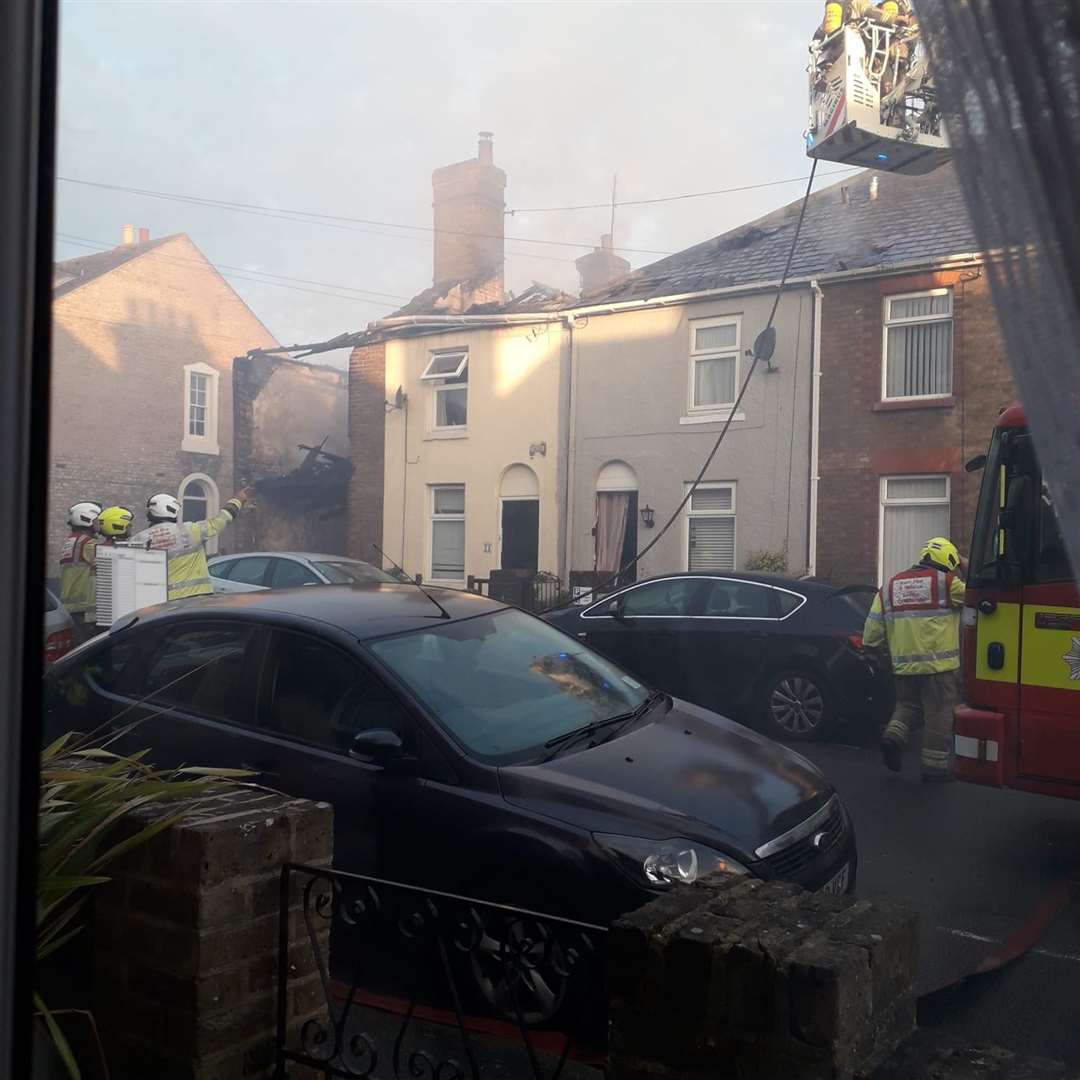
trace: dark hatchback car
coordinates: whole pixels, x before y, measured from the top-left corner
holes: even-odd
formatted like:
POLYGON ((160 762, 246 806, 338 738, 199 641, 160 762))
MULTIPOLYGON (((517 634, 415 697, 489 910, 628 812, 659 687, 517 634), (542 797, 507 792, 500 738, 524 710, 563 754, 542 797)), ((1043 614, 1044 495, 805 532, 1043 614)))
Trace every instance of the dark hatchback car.
POLYGON ((672 574, 637 583, 586 606, 567 607, 545 615, 550 622, 609 657, 650 684, 686 700, 761 727, 772 737, 806 739, 826 734, 840 718, 875 723, 888 714, 892 701, 891 675, 863 653, 862 630, 875 589, 867 585, 839 589, 826 584, 757 574, 672 574))
POLYGON ((576 640, 529 614, 471 594, 394 583, 206 597, 145 610, 53 666, 46 683, 46 734, 141 723, 119 741, 124 750, 151 748, 150 759, 160 764, 250 767, 271 787, 335 805, 335 863, 339 868, 603 922, 663 889, 718 868, 838 891, 853 887, 856 867, 854 832, 839 797, 812 763, 722 717, 651 690, 576 640))

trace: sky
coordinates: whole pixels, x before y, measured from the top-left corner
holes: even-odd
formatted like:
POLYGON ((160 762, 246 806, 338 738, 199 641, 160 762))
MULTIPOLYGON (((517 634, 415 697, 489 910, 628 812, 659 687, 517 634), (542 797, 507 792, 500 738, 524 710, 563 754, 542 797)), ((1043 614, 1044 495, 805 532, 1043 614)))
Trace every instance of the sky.
MULTIPOLYGON (((806 48, 822 13, 820 0, 711 0, 707 3, 645 2, 422 3, 66 0, 62 7, 56 258, 70 258, 118 244, 124 223, 149 228, 151 237, 185 231, 211 261, 221 265, 234 288, 282 343, 318 341, 365 327, 432 283, 431 171, 475 155, 478 131, 493 130, 495 160, 507 173, 507 286, 518 293, 535 280, 575 292, 580 285, 573 259, 589 251, 610 224, 610 208, 536 213, 535 208, 608 202, 616 173, 619 200, 644 199, 787 180, 797 181, 743 192, 616 209, 615 244, 636 268, 800 198, 808 171, 802 140, 807 115, 806 48), (87 182, 245 205, 244 211, 91 186, 87 182)), ((824 187, 837 166, 824 167, 817 182, 824 187)))

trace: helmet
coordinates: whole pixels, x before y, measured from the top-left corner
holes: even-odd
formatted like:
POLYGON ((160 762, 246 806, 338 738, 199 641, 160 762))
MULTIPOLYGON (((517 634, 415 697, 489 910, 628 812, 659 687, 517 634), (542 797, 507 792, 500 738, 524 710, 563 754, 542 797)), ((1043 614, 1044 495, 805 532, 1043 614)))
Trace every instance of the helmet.
POLYGON ((99 504, 88 501, 73 504, 68 511, 67 522, 72 527, 91 528, 103 509, 99 504))
POLYGON ((943 571, 952 573, 960 566, 960 556, 956 547, 949 539, 942 537, 935 537, 926 542, 921 552, 921 561, 931 563, 943 571))
POLYGON ((166 493, 158 493, 149 498, 146 503, 148 516, 155 520, 175 522, 179 520, 181 506, 179 502, 173 495, 166 493))
POLYGON ((119 538, 127 536, 134 518, 133 511, 121 506, 111 506, 101 511, 98 520, 98 527, 101 533, 108 537, 119 538))

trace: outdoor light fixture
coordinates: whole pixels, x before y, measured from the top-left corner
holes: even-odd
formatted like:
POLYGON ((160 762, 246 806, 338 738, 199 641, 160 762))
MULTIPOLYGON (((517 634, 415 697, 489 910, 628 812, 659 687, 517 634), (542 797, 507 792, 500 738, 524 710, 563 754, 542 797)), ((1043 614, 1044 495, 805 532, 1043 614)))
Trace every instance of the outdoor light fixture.
POLYGON ((654 527, 655 519, 654 510, 647 504, 639 510, 644 528, 650 529, 654 527))

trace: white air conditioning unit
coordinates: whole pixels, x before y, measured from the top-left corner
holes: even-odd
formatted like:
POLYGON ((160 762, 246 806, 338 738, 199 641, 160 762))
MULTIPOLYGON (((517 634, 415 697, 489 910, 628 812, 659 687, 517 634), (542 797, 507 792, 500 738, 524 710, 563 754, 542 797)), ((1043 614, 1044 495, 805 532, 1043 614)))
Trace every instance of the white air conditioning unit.
POLYGON ((124 615, 141 608, 164 602, 168 599, 167 555, 165 551, 120 544, 110 547, 100 543, 95 550, 96 580, 96 626, 108 627, 124 615))

